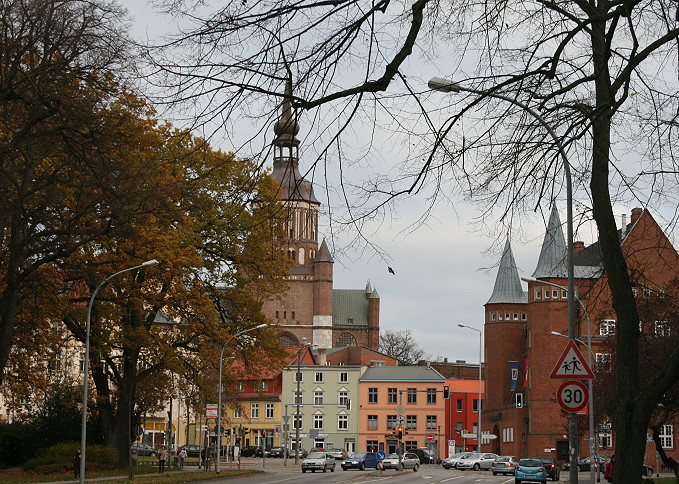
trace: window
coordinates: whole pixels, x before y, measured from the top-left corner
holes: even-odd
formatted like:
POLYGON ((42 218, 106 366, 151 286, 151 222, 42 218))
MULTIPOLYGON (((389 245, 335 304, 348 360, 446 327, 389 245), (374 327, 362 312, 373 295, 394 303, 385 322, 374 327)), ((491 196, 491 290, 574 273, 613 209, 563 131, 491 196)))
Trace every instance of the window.
POLYGON ((434 388, 428 388, 427 391, 427 404, 436 404, 437 390, 434 388))
POLYGON ((237 392, 244 392, 245 390, 245 385, 242 383, 237 383, 236 388, 237 386, 237 392))
POLYGON ((544 298, 545 300, 550 299, 550 290, 546 289, 544 292, 544 298))
POLYGON ((295 414, 293 420, 293 429, 302 429, 302 415, 300 414, 295 414))
POLYGON ((513 442, 514 440, 514 428, 505 428, 503 429, 502 430, 502 441, 505 442, 513 442))
POLYGON ((651 290, 647 288, 644 288, 643 293, 644 291, 644 297, 646 298, 650 298, 652 294, 651 290))
POLYGON ((259 403, 251 403, 250 416, 251 419, 259 418, 259 403))
POLYGON ((510 319, 510 313, 506 313, 505 316, 505 320, 509 321, 510 319))
POLYGON ((325 417, 321 414, 315 414, 314 417, 314 429, 323 429, 323 417, 325 417))
POLYGON ((396 415, 388 415, 387 418, 387 430, 395 430, 397 426, 397 422, 398 418, 396 415))
POLYGON ((257 382, 255 385, 255 391, 260 392, 264 392, 268 391, 268 382, 257 382))
POLYGON ((513 313, 513 320, 515 320, 515 321, 519 319, 518 314, 519 313, 513 313))
POLYGON ((611 365, 612 360, 611 359, 611 355, 607 353, 595 353, 595 363, 597 371, 603 371, 609 369, 611 365))
POLYGON ((378 389, 376 388, 369 388, 368 399, 368 403, 375 404, 378 402, 378 389))
POLYGON ((315 380, 313 380, 317 383, 321 383, 324 381, 323 376, 323 372, 315 372, 315 380))
POLYGON ((604 336, 615 335, 615 323, 616 321, 612 319, 605 319, 600 322, 600 335, 604 336))
POLYGON ((373 431, 377 430, 378 426, 378 416, 376 415, 369 415, 367 416, 368 422, 368 430, 373 430, 373 431))
POLYGON ((366 444, 367 451, 373 452, 377 452, 378 450, 378 441, 374 440, 368 440, 367 439, 366 444))
POLYGON ((521 316, 522 321, 526 321, 527 320, 527 316, 526 313, 522 313, 521 316))
POLYGON ((405 444, 405 450, 410 450, 418 448, 417 441, 406 441, 405 444))
POLYGON ((541 291, 540 289, 536 289, 535 292, 535 298, 536 300, 540 300, 541 298, 541 291))
POLYGON ((456 411, 459 412, 463 412, 464 407, 463 400, 464 399, 457 399, 456 407, 456 411))
POLYGON ((232 415, 234 419, 238 419, 242 418, 242 411, 241 407, 235 407, 234 409, 233 407, 232 415))
POLYGON ((559 291, 557 290, 552 290, 552 299, 558 299, 558 297, 559 291))
POLYGON ((348 372, 340 372, 339 375, 339 382, 343 383, 347 383, 349 380, 348 376, 348 372))
POLYGON ((426 418, 426 429, 429 430, 436 430, 437 428, 437 416, 435 415, 428 415, 426 418))
POLYGON ((300 372, 296 372, 295 377, 295 382, 303 382, 303 374, 300 370, 300 372))
POLYGON ((296 404, 302 405, 303 403, 303 393, 301 389, 298 392, 296 389, 293 393, 293 403, 296 404))
POLYGON ((671 329, 669 325, 668 321, 654 321, 654 335, 657 337, 669 337, 671 333, 671 329))
POLYGON ((414 388, 408 388, 407 393, 407 403, 410 404, 416 404, 417 402, 417 396, 416 389, 414 388))
POLYGON ((324 403, 324 391, 320 391, 316 390, 318 391, 314 391, 314 405, 317 406, 322 406, 324 403))
POLYGON ((266 414, 265 415, 267 419, 271 419, 274 418, 274 404, 272 403, 266 403, 266 407, 265 410, 266 414))
POLYGON ((338 430, 348 430, 348 415, 343 414, 339 414, 341 415, 338 415, 338 430))
POLYGON ((474 399, 473 402, 473 407, 472 409, 473 413, 478 413, 478 409, 479 401, 478 399, 474 399))
POLYGON ((338 392, 338 405, 342 406, 346 406, 349 398, 348 395, 348 391, 346 391, 342 390, 338 392))
POLYGON ((394 404, 398 403, 397 400, 397 389, 395 388, 388 388, 388 403, 390 404, 394 404))
POLYGON ((406 430, 416 430, 417 428, 417 416, 415 415, 409 415, 407 416, 406 417, 406 430))
POLYGON ((503 316, 502 313, 499 313, 498 316, 499 321, 502 321, 503 320, 503 316))
POLYGON ((563 290, 561 291, 562 297, 562 299, 567 299, 567 295, 568 291, 567 290, 563 290))
POLYGON ((659 435, 662 448, 674 448, 673 439, 673 425, 669 424, 670 425, 663 425, 659 430, 659 435))
POLYGON ((493 313, 491 313, 491 321, 495 321, 496 319, 496 315, 493 311, 493 313))

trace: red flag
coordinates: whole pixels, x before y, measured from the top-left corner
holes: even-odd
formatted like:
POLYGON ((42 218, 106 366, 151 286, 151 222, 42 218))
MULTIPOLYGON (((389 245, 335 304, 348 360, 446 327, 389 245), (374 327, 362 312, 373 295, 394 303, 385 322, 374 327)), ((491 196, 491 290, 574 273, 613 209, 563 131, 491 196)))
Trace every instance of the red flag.
POLYGON ((528 386, 528 372, 529 368, 528 364, 528 360, 527 356, 524 360, 525 368, 525 376, 523 386, 523 388, 527 388, 528 386))

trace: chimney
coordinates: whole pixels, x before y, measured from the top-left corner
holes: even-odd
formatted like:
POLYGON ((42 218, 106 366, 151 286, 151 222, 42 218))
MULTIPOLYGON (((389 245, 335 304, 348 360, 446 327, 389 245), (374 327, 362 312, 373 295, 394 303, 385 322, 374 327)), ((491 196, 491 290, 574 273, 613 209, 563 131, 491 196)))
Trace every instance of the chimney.
POLYGON ((631 224, 635 224, 641 215, 644 209, 640 208, 633 208, 631 212, 631 218, 630 222, 631 224))
POLYGON ((576 241, 574 242, 573 255, 575 256, 584 250, 585 246, 584 242, 582 241, 576 241))

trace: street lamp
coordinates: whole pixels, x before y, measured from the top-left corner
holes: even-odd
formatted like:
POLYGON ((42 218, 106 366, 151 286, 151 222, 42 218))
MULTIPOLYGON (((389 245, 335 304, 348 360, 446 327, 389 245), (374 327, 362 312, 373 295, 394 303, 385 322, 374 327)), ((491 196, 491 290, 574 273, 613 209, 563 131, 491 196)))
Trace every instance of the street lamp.
MULTIPOLYGON (((519 107, 534 117, 547 131, 552 138, 562 159, 566 179, 567 197, 567 269, 568 285, 567 292, 568 314, 568 338, 575 339, 575 313, 574 282, 573 217, 572 186, 570 166, 562 143, 552 128, 539 113, 520 101, 508 96, 490 91, 478 90, 462 86, 450 80, 434 76, 428 83, 430 89, 448 93, 466 92, 501 99, 519 107)), ((569 459, 570 465, 569 478, 572 484, 578 484, 577 454, 578 442, 577 417, 572 411, 569 415, 569 459)))
POLYGON ((143 268, 154 266, 159 264, 158 260, 152 259, 138 265, 117 272, 107 277, 97 286, 90 299, 88 305, 86 321, 85 352, 83 370, 84 379, 83 390, 82 420, 81 423, 81 452, 80 473, 79 484, 84 484, 86 453, 86 435, 87 415, 88 393, 88 380, 89 364, 90 342, 91 313, 93 304, 96 297, 100 290, 113 278, 124 273, 143 268))
MULTIPOLYGON (((221 424, 222 402, 222 380, 223 358, 223 352, 227 345, 223 345, 220 352, 219 371, 218 398, 217 434, 217 450, 216 473, 220 474, 221 448, 221 437, 222 431, 221 424)), ((259 329, 269 326, 267 323, 263 323, 257 326, 237 332, 234 336, 235 339, 244 334, 259 329)))
MULTIPOLYGON (((295 377, 296 381, 296 391, 295 395, 296 411, 295 415, 293 418, 293 423, 295 427, 295 465, 299 465, 299 452, 300 446, 299 437, 301 421, 300 412, 300 399, 301 391, 300 387, 301 379, 301 359, 303 350, 307 351, 311 345, 308 343, 306 337, 301 339, 302 347, 298 350, 297 361, 297 372, 295 377)), ((286 443, 286 450, 287 448, 287 441, 286 443)))
POLYGON ((464 328, 470 329, 479 333, 479 364, 478 387, 478 419, 477 436, 478 452, 481 452, 481 438, 482 434, 481 430, 482 408, 482 331, 478 329, 462 324, 458 324, 459 327, 464 328))
MULTIPOLYGON (((594 427, 594 407, 593 384, 592 379, 588 379, 588 384, 589 398, 588 402, 589 420, 589 437, 590 441, 594 447, 596 453, 598 456, 598 442, 596 438, 594 427)), ((574 294, 574 299, 579 303, 583 310, 587 323, 587 344, 576 338, 571 338, 587 347, 588 351, 588 366, 592 369, 593 354, 591 336, 591 321, 587 310, 584 304, 580 298, 574 294)), ((541 280, 531 277, 522 277, 521 279, 526 282, 537 282, 559 288, 563 290, 566 288, 557 284, 541 280)), ((594 483, 595 475, 594 466, 590 465, 590 482, 594 483)), ((569 338, 568 336, 552 330, 551 335, 569 338)), ((600 479, 597 476, 597 481, 600 479)))

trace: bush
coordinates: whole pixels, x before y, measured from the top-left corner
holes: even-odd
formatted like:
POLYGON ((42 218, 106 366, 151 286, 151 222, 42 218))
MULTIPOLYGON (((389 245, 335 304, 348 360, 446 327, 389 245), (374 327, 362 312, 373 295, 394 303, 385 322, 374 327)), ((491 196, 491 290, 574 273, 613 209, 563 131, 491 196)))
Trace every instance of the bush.
MULTIPOLYGON (((60 473, 72 471, 73 467, 73 456, 76 449, 80 448, 80 444, 77 442, 62 442, 45 449, 38 450, 37 456, 29 460, 22 466, 23 470, 43 474, 60 473)), ((86 453, 87 467, 90 469, 114 469, 117 463, 118 454, 116 449, 97 445, 87 446, 86 453)))

